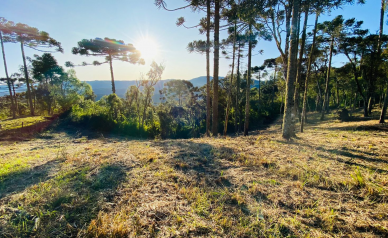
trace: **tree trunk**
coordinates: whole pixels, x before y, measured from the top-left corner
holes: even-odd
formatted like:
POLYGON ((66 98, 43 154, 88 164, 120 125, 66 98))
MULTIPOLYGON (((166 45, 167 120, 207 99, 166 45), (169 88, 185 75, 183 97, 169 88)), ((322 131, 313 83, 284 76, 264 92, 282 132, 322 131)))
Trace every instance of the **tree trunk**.
POLYGON ((339 86, 338 79, 339 78, 335 77, 336 81, 336 105, 338 109, 339 105, 339 100, 340 102, 339 95, 339 86))
POLYGON ((379 108, 382 109, 382 104, 384 100, 384 89, 382 85, 381 85, 380 89, 379 104, 379 108))
POLYGON ((319 72, 317 70, 316 74, 317 80, 316 79, 317 85, 317 92, 318 90, 317 97, 318 98, 317 101, 316 110, 317 112, 321 112, 322 107, 321 103, 322 105, 322 99, 323 97, 321 88, 319 80, 320 80, 319 72))
POLYGON ((144 126, 144 122, 145 120, 147 111, 146 111, 150 104, 151 98, 151 94, 148 89, 147 92, 144 102, 144 106, 142 118, 142 127, 144 126))
POLYGON ((112 93, 115 93, 115 84, 113 71, 112 60, 112 56, 109 54, 108 58, 109 56, 110 71, 111 75, 112 87, 112 93))
POLYGON ((290 51, 288 59, 287 81, 286 84, 285 107, 284 112, 282 134, 283 138, 288 139, 295 135, 293 117, 296 115, 292 115, 292 109, 294 106, 294 101, 293 99, 295 86, 295 82, 297 74, 297 57, 298 55, 297 28, 299 17, 300 0, 293 0, 292 17, 291 39, 290 44, 290 51))
POLYGON ((212 128, 212 132, 214 136, 217 136, 218 132, 218 100, 219 95, 218 90, 218 85, 219 63, 219 35, 220 13, 220 0, 215 0, 214 25, 215 25, 214 30, 214 66, 213 87, 213 113, 212 128))
POLYGON ((17 95, 15 91, 14 83, 12 80, 11 83, 13 91, 14 99, 15 107, 15 111, 20 114, 18 111, 18 108, 17 95))
POLYGON ((275 66, 274 74, 273 79, 272 91, 271 98, 271 107, 273 107, 275 95, 275 85, 276 81, 277 67, 275 66))
POLYGON ((253 45, 251 37, 252 37, 252 26, 250 23, 249 28, 249 37, 248 56, 248 71, 247 75, 246 94, 246 98, 245 115, 244 132, 244 136, 247 136, 248 134, 249 125, 249 121, 250 101, 250 95, 251 75, 251 63, 252 49, 252 45, 253 45))
POLYGON ((329 100, 329 90, 330 74, 331 68, 332 56, 334 45, 334 37, 332 37, 331 42, 329 59, 329 63, 327 72, 325 90, 324 101, 321 113, 321 117, 320 120, 323 120, 324 118, 325 112, 326 114, 328 110, 329 100))
POLYGON ((368 115, 372 115, 371 114, 373 107, 373 100, 372 91, 371 93, 368 100, 368 115))
POLYGON ((364 112, 364 117, 368 117, 368 101, 369 95, 370 83, 369 85, 370 81, 368 80, 367 79, 367 75, 366 70, 363 66, 362 70, 362 74, 361 74, 363 79, 368 82, 367 85, 368 83, 365 95, 362 94, 363 100, 364 104, 363 102, 364 112))
MULTIPOLYGON (((382 37, 383 33, 384 17, 385 8, 386 0, 381 0, 380 20, 379 36, 378 41, 378 57, 377 55, 378 60, 378 64, 380 64, 381 60, 381 53, 382 37)), ((384 101, 384 105, 383 105, 380 117, 380 123, 382 123, 384 122, 384 118, 386 111, 386 106, 387 96, 386 94, 384 101)), ((371 114, 372 109, 372 105, 369 105, 369 111, 371 114)), ((378 68, 376 65, 375 68, 376 72, 378 69, 378 68)))
POLYGON ((7 85, 9 90, 11 102, 11 112, 13 116, 14 120, 16 117, 16 111, 14 103, 13 95, 12 92, 10 79, 8 73, 6 60, 4 47, 2 33, 0 30, 0 37, 2 52, 3 59, 5 72, 7 80, 7 85))
POLYGON ((286 9, 285 14, 286 12, 286 23, 285 28, 286 26, 286 32, 285 47, 283 63, 284 65, 284 70, 283 75, 284 73, 284 79, 287 80, 288 68, 289 49, 290 45, 291 26, 292 9, 293 2, 289 1, 290 3, 290 5, 286 9))
POLYGON ((343 96, 344 108, 348 107, 347 106, 347 96, 345 92, 345 90, 346 89, 342 88, 342 96, 343 94, 342 98, 343 96))
POLYGON ((230 85, 228 95, 227 106, 225 119, 224 130, 224 137, 225 135, 226 137, 229 112, 231 101, 233 81, 234 72, 235 54, 236 33, 236 29, 237 25, 235 21, 234 30, 233 48, 232 65, 232 69, 231 74, 230 85))
POLYGON ((207 23, 206 36, 207 40, 206 45, 206 68, 207 78, 206 91, 207 95, 206 100, 206 135, 208 136, 210 135, 210 131, 211 111, 211 106, 210 101, 211 97, 210 86, 210 27, 211 9, 210 0, 207 0, 207 23))
POLYGON ((295 101, 294 108, 294 113, 295 115, 299 115, 299 97, 300 91, 301 77, 301 73, 302 63, 304 52, 306 37, 307 25, 309 10, 309 2, 305 10, 305 16, 304 20, 302 37, 301 42, 301 46, 299 52, 299 59, 297 69, 297 74, 295 86, 294 97, 294 103, 295 101))
POLYGON ((240 108, 239 104, 240 96, 240 58, 240 43, 239 41, 237 60, 237 75, 236 86, 236 90, 235 109, 235 131, 238 135, 240 132, 240 108))
POLYGON ((261 74, 259 70, 258 76, 259 86, 258 84, 259 88, 259 104, 260 106, 261 96, 261 74))
POLYGON ((356 66, 354 65, 356 64, 352 64, 353 71, 358 91, 363 99, 364 101, 364 117, 367 117, 368 115, 368 113, 366 103, 366 98, 363 92, 362 91, 361 85, 358 79, 358 75, 356 66))
POLYGON ((316 37, 318 20, 319 16, 319 14, 317 11, 314 27, 313 40, 311 48, 311 50, 308 62, 307 74, 306 76, 304 93, 303 100, 302 114, 301 118, 300 131, 303 132, 304 126, 305 121, 307 121, 307 116, 306 112, 307 102, 308 82, 311 74, 311 70, 313 58, 313 54, 315 47, 316 37))
POLYGON ((23 61, 24 67, 24 71, 27 87, 28 99, 30 108, 30 112, 31 116, 34 116, 34 107, 33 107, 31 91, 30 86, 28 73, 26 61, 25 57, 24 50, 23 40, 21 40, 21 48, 23 61))
POLYGON ((386 90, 385 97, 381 112, 379 123, 385 123, 385 117, 387 109, 388 99, 388 85, 387 83, 387 88, 386 90))
POLYGON ((384 18, 385 6, 385 1, 387 0, 381 0, 381 4, 380 17, 380 26, 379 31, 378 48, 378 55, 379 59, 381 55, 381 45, 382 41, 381 40, 383 33, 384 18))
POLYGON ((141 123, 140 114, 140 99, 138 95, 137 100, 137 110, 138 118, 139 130, 140 128, 141 123))

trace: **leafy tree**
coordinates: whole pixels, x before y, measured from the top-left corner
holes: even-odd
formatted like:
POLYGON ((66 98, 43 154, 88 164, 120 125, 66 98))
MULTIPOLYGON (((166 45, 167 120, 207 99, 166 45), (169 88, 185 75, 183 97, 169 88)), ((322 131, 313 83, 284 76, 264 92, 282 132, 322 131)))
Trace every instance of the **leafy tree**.
POLYGON ((327 75, 325 84, 325 88, 324 99, 321 117, 321 121, 322 119, 323 121, 325 113, 328 111, 329 105, 329 87, 331 68, 332 56, 333 54, 335 41, 339 38, 341 33, 344 26, 344 20, 341 14, 331 21, 326 21, 320 24, 318 24, 318 30, 322 32, 324 34, 323 35, 327 34, 326 38, 330 45, 329 61, 328 66, 327 75))
POLYGON ((191 82, 186 80, 172 80, 167 82, 163 85, 168 89, 166 91, 166 95, 168 98, 171 103, 172 101, 172 105, 176 104, 176 99, 178 99, 178 106, 182 107, 185 101, 185 104, 189 102, 186 102, 191 98, 190 91, 190 89, 194 87, 193 86, 191 82))
POLYGON ((146 117, 146 111, 151 105, 153 92, 155 91, 154 87, 157 83, 157 82, 161 80, 161 77, 165 67, 161 64, 159 65, 155 62, 153 61, 151 65, 151 69, 149 71, 146 75, 146 77, 142 77, 140 84, 143 88, 144 99, 143 102, 143 109, 141 125, 144 126, 144 122, 146 117))
POLYGON ((165 0, 155 0, 155 4, 158 8, 162 8, 168 11, 175 11, 190 8, 194 11, 203 9, 201 8, 206 6, 206 18, 201 19, 199 24, 194 26, 188 27, 184 25, 186 19, 183 17, 178 18, 176 23, 177 27, 182 25, 187 28, 191 28, 200 27, 199 31, 202 35, 206 31, 206 41, 198 40, 200 41, 194 41, 189 43, 187 48, 189 52, 193 52, 206 53, 206 72, 207 78, 206 95, 206 135, 209 136, 210 134, 211 112, 211 108, 210 71, 210 49, 212 46, 210 39, 210 32, 212 28, 215 28, 211 22, 212 12, 212 0, 187 0, 188 4, 184 6, 174 9, 168 9, 165 0))
MULTIPOLYGON (((105 63, 109 63, 111 76, 112 86, 112 93, 115 93, 115 87, 113 70, 113 66, 112 64, 113 60, 119 60, 124 62, 128 62, 132 64, 145 64, 144 60, 141 57, 141 53, 131 44, 125 44, 124 41, 120 40, 111 39, 106 37, 105 39, 97 38, 88 40, 84 39, 78 42, 78 47, 73 47, 72 52, 73 54, 77 54, 89 56, 97 56, 106 57, 104 62, 93 61, 93 65, 100 65, 105 63)), ((66 62, 66 65, 71 67, 75 65, 70 62, 66 62)), ((87 63, 83 63, 83 65, 88 65, 87 63)))
POLYGON ((139 89, 140 85, 136 84, 138 85, 133 85, 128 88, 126 92, 125 97, 127 105, 126 107, 128 110, 128 117, 131 117, 132 115, 132 106, 136 106, 139 98, 140 93, 141 93, 139 89))
POLYGON ((42 94, 44 94, 43 98, 46 102, 48 113, 51 114, 52 112, 51 110, 54 98, 52 94, 51 96, 50 90, 52 86, 64 73, 63 68, 59 66, 55 58, 49 53, 44 53, 42 56, 34 55, 35 59, 31 59, 32 65, 32 70, 33 78, 41 83, 40 92, 42 94))
POLYGON ((366 78, 366 70, 369 66, 366 64, 368 56, 367 57, 367 52, 377 48, 372 45, 376 45, 376 35, 371 35, 367 36, 368 30, 363 30, 359 29, 362 23, 362 22, 353 23, 356 27, 350 32, 342 37, 340 42, 339 47, 340 52, 344 54, 348 59, 353 71, 354 79, 356 83, 358 92, 363 99, 364 103, 364 117, 368 116, 368 101, 369 93, 371 85, 371 77, 368 81, 366 78), (360 76, 363 76, 363 80, 367 80, 368 85, 365 91, 362 83, 359 79, 360 76))
POLYGON ((37 55, 34 55, 35 59, 32 59, 32 68, 33 78, 42 83, 49 84, 53 84, 55 79, 59 77, 63 72, 63 68, 59 66, 56 59, 49 53, 45 53, 41 56, 37 55))
POLYGON ((50 89, 50 94, 56 101, 63 111, 69 110, 72 106, 80 103, 85 100, 90 100, 94 101, 95 97, 91 87, 88 83, 80 81, 76 76, 75 71, 71 69, 66 72, 62 73, 59 79, 55 81, 50 89))
POLYGON ((265 11, 261 12, 260 17, 258 20, 260 22, 265 26, 272 36, 275 42, 280 54, 282 60, 283 70, 283 76, 285 80, 287 77, 287 66, 289 50, 290 43, 291 25, 292 9, 293 0, 277 1, 267 1, 265 11), (283 37, 283 32, 285 32, 285 40, 283 37), (282 46, 283 42, 282 39, 284 39, 284 46, 282 46))

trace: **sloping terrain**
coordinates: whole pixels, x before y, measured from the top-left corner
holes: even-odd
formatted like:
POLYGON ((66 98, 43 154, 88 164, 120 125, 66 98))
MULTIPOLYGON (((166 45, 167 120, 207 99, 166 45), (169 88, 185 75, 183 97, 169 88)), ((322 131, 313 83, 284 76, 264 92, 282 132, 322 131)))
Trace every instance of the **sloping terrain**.
POLYGON ((298 138, 288 141, 281 138, 280 124, 275 124, 265 130, 257 131, 246 137, 240 136, 178 140, 137 140, 112 136, 108 137, 88 132, 74 132, 72 128, 52 129, 29 141, 0 141, 0 237, 34 236, 39 237, 130 237, 134 236, 149 237, 369 237, 388 237, 388 126, 378 124, 376 120, 349 122, 340 122, 332 118, 323 122, 311 121, 304 133, 298 133, 298 138))

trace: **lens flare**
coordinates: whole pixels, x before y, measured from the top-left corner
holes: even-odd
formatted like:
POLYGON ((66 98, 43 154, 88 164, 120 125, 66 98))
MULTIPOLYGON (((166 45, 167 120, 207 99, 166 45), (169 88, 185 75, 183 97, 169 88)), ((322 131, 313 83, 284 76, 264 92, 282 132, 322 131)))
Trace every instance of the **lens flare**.
POLYGON ((141 57, 146 61, 150 61, 155 59, 155 58, 158 54, 158 45, 152 39, 148 38, 144 38, 140 40, 134 45, 136 49, 140 51, 141 53, 141 57))

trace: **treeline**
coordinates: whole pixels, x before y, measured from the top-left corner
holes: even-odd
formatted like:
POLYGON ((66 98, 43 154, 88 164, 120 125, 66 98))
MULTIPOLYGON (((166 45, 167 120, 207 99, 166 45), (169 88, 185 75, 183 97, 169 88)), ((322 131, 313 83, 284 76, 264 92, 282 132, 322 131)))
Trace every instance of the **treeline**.
MULTIPOLYGON (((98 130, 106 132, 113 132, 125 135, 146 137, 177 138, 185 138, 198 137, 202 134, 206 133, 206 85, 199 88, 193 86, 191 82, 184 80, 174 80, 166 81, 162 90, 159 91, 160 99, 161 103, 155 105, 152 101, 156 83, 160 80, 164 69, 164 65, 159 65, 153 62, 148 73, 136 81, 136 85, 129 87, 124 98, 120 98, 115 94, 104 96, 98 101, 94 102, 90 100, 73 106, 70 115, 71 121, 94 130, 98 130)), ((280 107, 280 103, 277 99, 278 89, 277 85, 273 79, 261 85, 261 90, 254 88, 250 91, 251 119, 252 127, 259 126, 272 121, 278 113, 272 110, 280 107)), ((224 109, 227 105, 228 101, 228 85, 229 77, 220 80, 219 97, 219 114, 224 118, 226 113, 224 109)), ((241 122, 232 118, 228 121, 229 125, 229 132, 234 132, 235 124, 237 125, 237 130, 241 130, 241 122)), ((242 111, 245 104, 243 99, 238 106, 242 111)), ((222 131, 225 121, 221 121, 220 131, 222 131)), ((247 82, 242 82, 243 86, 247 82)), ((240 94, 244 94, 243 90, 240 94)))
POLYGON ((244 135, 247 135, 250 128, 251 104, 250 96, 252 79, 255 73, 271 70, 284 81, 285 86, 278 95, 281 105, 279 109, 283 114, 283 137, 287 139, 295 135, 295 125, 299 120, 302 133, 307 117, 306 110, 320 110, 322 121, 331 108, 354 108, 360 106, 364 107, 364 117, 369 116, 376 104, 380 106, 381 112, 380 123, 384 122, 387 100, 386 94, 387 90, 386 54, 387 36, 383 34, 384 17, 386 1, 381 0, 380 22, 378 35, 374 34, 362 28, 363 22, 338 16, 331 21, 319 22, 320 16, 336 8, 345 8, 347 4, 364 4, 363 0, 226 0, 183 1, 185 5, 176 9, 168 9, 165 0, 155 0, 155 6, 170 11, 177 11, 183 9, 204 12, 204 16, 197 25, 187 27, 185 17, 178 18, 176 25, 188 28, 199 28, 200 33, 206 34, 206 41, 200 40, 188 43, 188 51, 206 53, 206 66, 208 81, 207 96, 207 134, 211 131, 215 134, 221 131, 217 124, 223 120, 218 113, 219 93, 218 89, 219 83, 218 75, 220 51, 232 60, 232 64, 226 109, 224 134, 227 130, 228 120, 232 115, 235 121, 244 123, 244 135), (259 40, 273 40, 281 56, 266 60, 262 66, 253 67, 251 63, 254 48, 259 46, 259 40), (350 62, 340 68, 332 68, 332 57, 338 54, 344 54, 350 62), (246 76, 245 108, 240 109, 241 95, 241 82, 246 76), (213 92, 210 91, 210 54, 212 50, 213 56, 213 92), (314 29, 308 33, 308 21, 312 14, 315 19, 314 29), (227 30, 229 34, 228 39, 220 40, 221 30, 227 30), (248 68, 241 69, 241 58, 246 58, 248 68), (247 72, 243 77, 241 71, 247 72))
POLYGON ((156 83, 161 80, 164 66, 153 62, 149 72, 137 80, 137 84, 128 88, 125 98, 119 98, 115 93, 113 61, 118 60, 134 64, 144 64, 141 54, 134 46, 123 41, 107 38, 102 39, 82 40, 72 49, 72 53, 89 56, 103 56, 105 60, 78 64, 66 61, 66 67, 109 64, 112 84, 112 94, 94 103, 94 95, 90 87, 76 79, 74 71, 65 72, 52 55, 47 53, 30 58, 25 56, 23 47, 39 48, 52 48, 63 53, 60 43, 50 37, 47 33, 23 24, 10 22, 2 18, 0 25, 3 55, 6 72, 5 80, 9 86, 12 115, 27 113, 33 115, 36 111, 49 113, 69 111, 72 122, 100 131, 113 131, 124 134, 148 137, 181 138, 242 132, 247 136, 249 131, 275 119, 279 114, 283 114, 283 137, 287 139, 295 135, 298 121, 301 133, 307 120, 307 111, 320 111, 322 120, 333 109, 343 108, 352 111, 362 106, 365 118, 370 116, 374 107, 381 110, 380 122, 384 122, 387 99, 387 49, 388 37, 383 34, 384 17, 386 2, 381 0, 379 34, 373 34, 363 27, 363 22, 338 16, 329 21, 319 22, 320 16, 333 9, 356 3, 363 5, 364 1, 340 0, 259 0, 220 0, 182 1, 187 4, 177 9, 168 9, 165 1, 156 0, 155 4, 160 8, 172 11, 188 8, 205 14, 197 25, 187 26, 184 16, 177 20, 177 25, 189 28, 198 28, 201 33, 206 35, 206 40, 198 40, 188 43, 187 51, 206 54, 207 85, 199 88, 184 80, 167 81, 160 93, 161 104, 155 105, 152 100, 156 83), (20 72, 8 77, 3 42, 20 43, 23 62, 20 72), (275 42, 280 56, 265 60, 260 66, 251 65, 262 40, 275 42), (221 56, 231 60, 231 70, 225 78, 219 77, 219 60, 221 56), (16 95, 12 89, 15 80, 27 82, 26 94, 16 95), (332 67, 333 56, 342 54, 349 60, 343 67, 332 67), (227 39, 220 39, 220 33, 223 29, 229 33, 227 39), (314 19, 313 29, 308 28, 309 17, 314 19), (24 112, 16 109, 23 104, 24 112), (210 75, 211 65, 213 69, 212 81, 210 75), (66 86, 71 92, 65 94, 66 86), (209 61, 213 53, 213 63, 209 61))
MULTIPOLYGON (((128 88, 125 98, 119 98, 115 93, 115 87, 112 63, 114 59, 132 63, 145 64, 140 54, 133 45, 107 38, 81 41, 72 50, 73 54, 105 56, 105 61, 101 62, 95 61, 91 64, 84 62, 78 65, 66 61, 66 67, 110 64, 112 87, 112 94, 94 103, 95 96, 89 85, 78 80, 74 70, 65 71, 57 62, 52 53, 36 54, 31 58, 25 55, 23 48, 28 47, 35 49, 52 47, 59 52, 63 52, 60 42, 53 39, 47 33, 20 23, 16 24, 2 18, 1 31, 1 41, 7 43, 20 43, 23 63, 19 71, 8 76, 4 44, 2 44, 2 49, 7 77, 1 80, 7 82, 11 94, 5 97, 1 105, 3 116, 44 115, 67 112, 71 123, 81 125, 85 128, 107 132, 114 132, 129 135, 146 137, 179 138, 197 137, 206 132, 206 102, 213 99, 207 99, 207 85, 201 88, 195 87, 189 82, 184 80, 174 80, 166 82, 163 89, 159 92, 161 103, 156 106, 152 101, 156 83, 161 80, 164 66, 153 62, 150 71, 137 80, 137 84, 128 88), (27 83, 27 92, 15 93, 15 84, 27 83)), ((272 120, 278 112, 274 112, 273 108, 278 108, 280 103, 277 99, 278 86, 275 82, 275 74, 273 80, 261 85, 260 89, 256 88, 248 90, 251 97, 249 101, 252 107, 250 112, 252 127, 257 126, 272 120)), ((224 119, 227 113, 224 109, 230 102, 229 82, 231 75, 219 80, 218 97, 218 114, 224 119)), ((241 72, 238 97, 239 102, 236 106, 243 113, 245 109, 245 99, 247 80, 247 72, 241 72)), ((225 124, 229 124, 229 132, 242 130, 243 122, 240 118, 234 117, 229 119, 227 123, 221 120, 218 127, 221 132, 225 124)), ((232 107, 230 112, 235 113, 232 107)))
POLYGON ((4 67, 6 77, 0 80, 6 82, 10 94, 1 103, 1 117, 7 117, 8 113, 3 109, 10 108, 9 114, 14 118, 25 115, 46 114, 51 115, 55 112, 59 112, 68 110, 75 104, 79 103, 84 100, 94 100, 95 97, 89 84, 80 82, 76 77, 74 70, 65 71, 50 53, 45 53, 40 56, 36 54, 32 58, 25 55, 25 47, 39 51, 46 51, 50 49, 54 49, 54 51, 63 52, 60 42, 50 37, 48 33, 21 23, 16 24, 3 18, 0 18, 0 37, 4 67), (4 43, 15 43, 20 44, 21 52, 21 60, 22 64, 19 71, 12 74, 8 72, 4 43), (27 91, 22 93, 16 93, 15 86, 17 87, 24 82, 27 87, 27 91))

